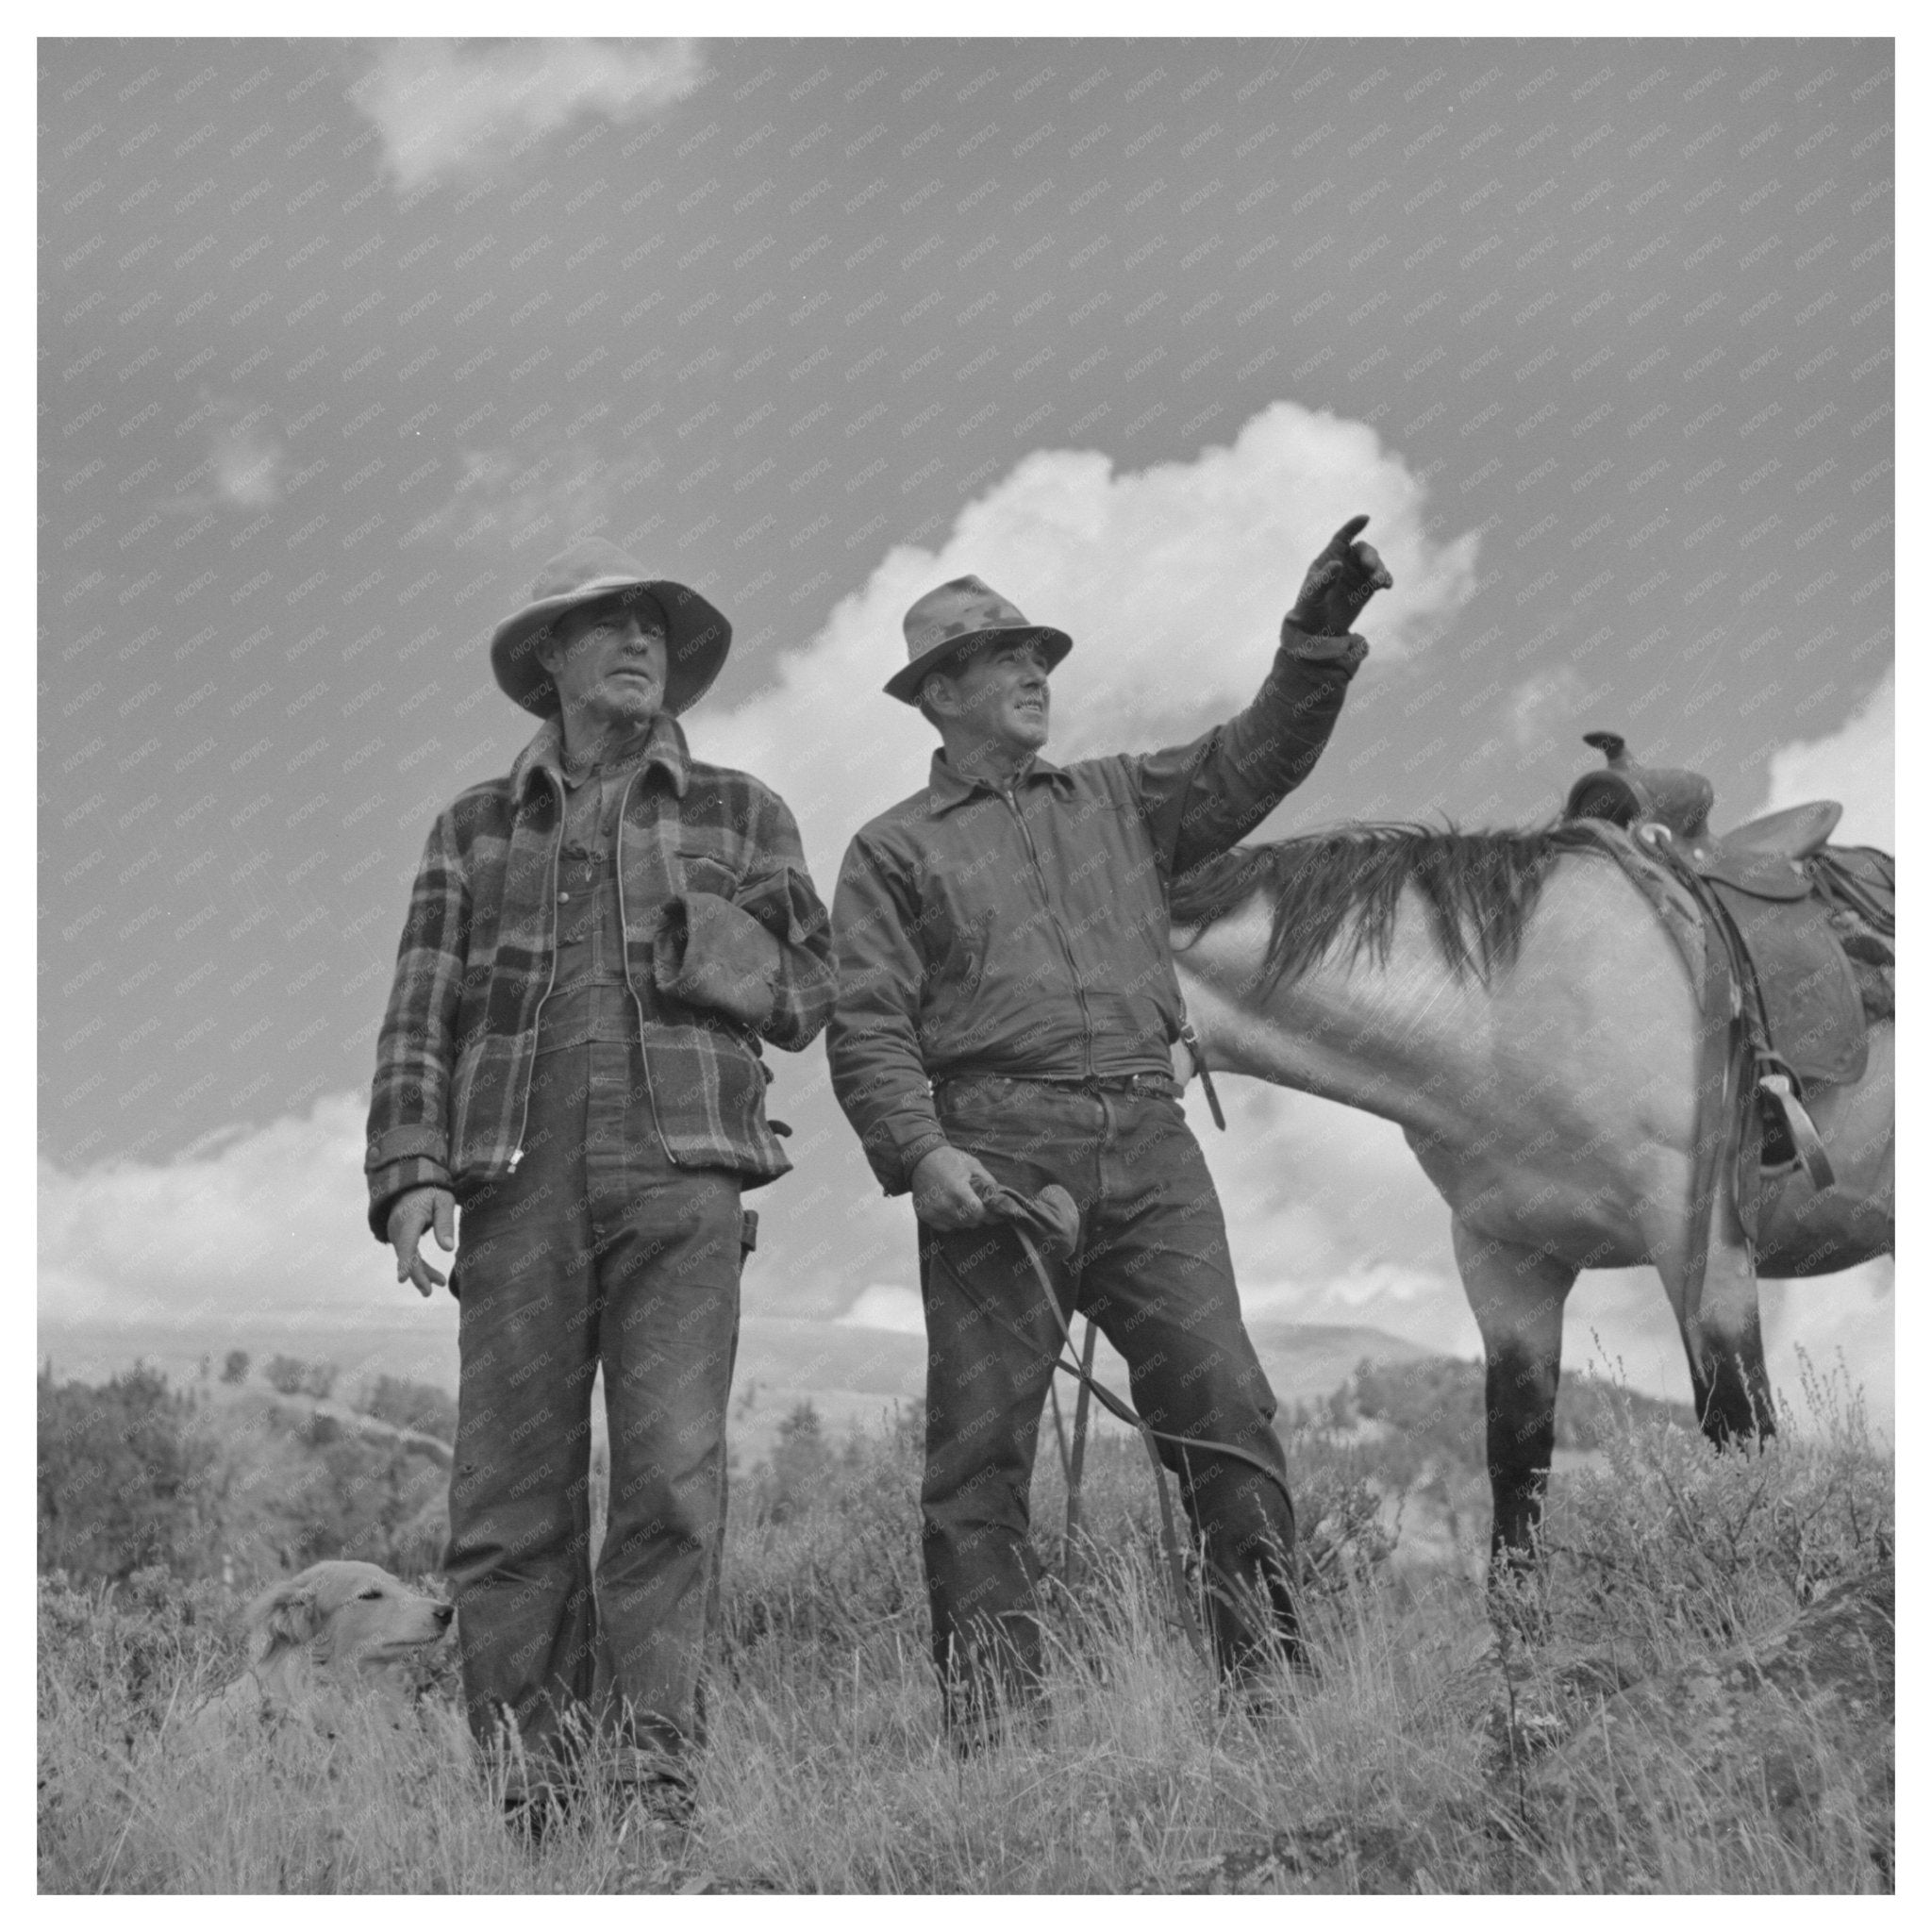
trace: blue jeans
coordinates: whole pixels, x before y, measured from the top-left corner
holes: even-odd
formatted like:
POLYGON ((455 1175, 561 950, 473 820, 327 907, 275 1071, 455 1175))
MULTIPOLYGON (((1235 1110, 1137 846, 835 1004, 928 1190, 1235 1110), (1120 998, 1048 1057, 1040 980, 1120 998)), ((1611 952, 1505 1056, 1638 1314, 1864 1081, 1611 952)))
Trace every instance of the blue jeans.
MULTIPOLYGON (((1269 1656, 1297 1651, 1290 1561, 1295 1534, 1273 1394, 1242 1324, 1220 1203, 1179 1102, 1171 1098, 986 1077, 941 1083, 936 1103, 950 1143, 977 1158, 999 1181, 1029 1195, 1057 1181, 1081 1208, 1082 1241, 1072 1262, 1046 1263, 1062 1309, 1088 1313, 1128 1364, 1133 1407, 1154 1428, 1236 1444, 1277 1473, 1278 1482, 1235 1457, 1160 1442, 1196 1536, 1208 1587, 1209 1633, 1223 1672, 1237 1677, 1269 1656)), ((1042 1406, 1062 1331, 1011 1231, 992 1226, 941 1234, 921 1225, 920 1265, 929 1345, 923 1543, 935 1653, 953 1722, 979 1709, 995 1687, 1008 1698, 1032 1695, 1041 1682, 1041 1637, 1032 1604, 1039 1565, 1028 1539, 1029 1491, 1042 1406)))
POLYGON ((488 1745, 507 1714, 539 1778, 566 1773, 565 1720, 585 1721, 635 1754, 638 1777, 672 1769, 700 1734, 699 1683, 708 1626, 714 1615, 725 1503, 725 1417, 737 1340, 743 1224, 736 1173, 672 1166, 657 1140, 636 1048, 599 1042, 538 1057, 524 1159, 516 1173, 464 1200, 458 1257, 460 1384, 446 1569, 454 1586, 469 1723, 488 1745), (591 1389, 601 1365, 609 1427, 610 1478, 606 1534, 592 1580, 589 1483, 591 1389))

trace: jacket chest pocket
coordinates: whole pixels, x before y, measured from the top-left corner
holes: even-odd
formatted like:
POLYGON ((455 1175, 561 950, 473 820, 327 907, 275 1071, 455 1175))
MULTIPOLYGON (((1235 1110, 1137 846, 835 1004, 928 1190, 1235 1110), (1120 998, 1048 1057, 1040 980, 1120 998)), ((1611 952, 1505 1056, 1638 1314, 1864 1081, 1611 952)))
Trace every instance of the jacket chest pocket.
POLYGON ((676 858, 680 891, 702 892, 731 900, 743 881, 744 870, 741 855, 732 851, 724 841, 681 843, 676 858))
POLYGON ((975 1019, 984 1019, 979 1010, 988 960, 991 919, 950 924, 943 948, 935 946, 929 935, 924 949, 924 983, 921 991, 918 1034, 924 1054, 944 1060, 965 1050, 974 1036, 975 1019))
POLYGON ((971 915, 950 908, 938 908, 926 926, 922 941, 928 996, 936 995, 950 1004, 972 996, 984 977, 992 923, 991 912, 971 915))

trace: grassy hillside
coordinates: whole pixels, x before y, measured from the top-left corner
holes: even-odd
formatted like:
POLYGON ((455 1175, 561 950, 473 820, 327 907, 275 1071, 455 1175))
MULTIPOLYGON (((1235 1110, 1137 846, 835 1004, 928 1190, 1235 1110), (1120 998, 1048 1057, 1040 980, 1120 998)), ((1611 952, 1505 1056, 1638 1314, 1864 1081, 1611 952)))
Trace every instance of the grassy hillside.
POLYGON ((1888 1889, 1891 1872, 1890 1658, 1851 1657, 1854 1703, 1758 1666, 1844 1591, 1890 1574, 1892 1472, 1842 1396, 1824 1437, 1720 1458, 1675 1422, 1606 1401, 1585 1461, 1557 1474, 1545 1576, 1499 1624, 1463 1570, 1394 1572, 1383 1516, 1433 1415, 1426 1378, 1396 1382, 1420 1407, 1409 1413, 1371 1375, 1291 1432, 1314 1673, 1260 1711, 1224 1708, 1175 1626, 1158 1571, 1153 1491, 1135 1444, 1109 1439, 1094 1448, 1084 1580, 1063 1587, 1058 1462, 1049 1439, 1037 1483, 1036 1521, 1054 1640, 1049 1719, 1039 1734, 961 1765, 939 1741, 917 1556, 918 1449, 911 1427, 848 1440, 799 1420, 734 1494, 711 1722, 695 1835, 683 1849, 620 1844, 601 1807, 533 1853, 503 1832, 446 1698, 429 1700, 420 1726, 334 1740, 262 1738, 213 1758, 188 1752, 181 1714, 237 1668, 232 1593, 151 1568, 110 1589, 42 1578, 39 1643, 40 1887, 58 1891, 1125 1891, 1130 1890, 1859 1891, 1888 1889), (1750 1749, 1710 1754, 1682 1727, 1699 1696, 1749 1698, 1750 1749))

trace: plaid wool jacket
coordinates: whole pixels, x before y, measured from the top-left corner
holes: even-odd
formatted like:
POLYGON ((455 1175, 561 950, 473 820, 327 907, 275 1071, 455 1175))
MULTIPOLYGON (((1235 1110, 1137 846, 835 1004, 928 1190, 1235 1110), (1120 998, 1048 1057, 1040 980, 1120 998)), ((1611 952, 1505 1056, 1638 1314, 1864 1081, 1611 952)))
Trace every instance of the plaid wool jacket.
MULTIPOLYGON (((765 1117, 760 1038, 790 1051, 806 1046, 828 1021, 835 994, 827 915, 809 879, 794 818, 777 795, 748 774, 692 760, 675 719, 661 714, 623 797, 616 851, 626 975, 639 1008, 647 1093, 662 1150, 675 1164, 731 1168, 755 1187, 791 1168, 765 1117)), ((541 1013, 556 966, 558 854, 564 824, 560 726, 548 720, 506 775, 464 791, 432 825, 416 875, 377 1050, 365 1157, 371 1230, 382 1241, 393 1198, 408 1188, 439 1184, 463 1194, 512 1170, 520 1156, 541 1013)))

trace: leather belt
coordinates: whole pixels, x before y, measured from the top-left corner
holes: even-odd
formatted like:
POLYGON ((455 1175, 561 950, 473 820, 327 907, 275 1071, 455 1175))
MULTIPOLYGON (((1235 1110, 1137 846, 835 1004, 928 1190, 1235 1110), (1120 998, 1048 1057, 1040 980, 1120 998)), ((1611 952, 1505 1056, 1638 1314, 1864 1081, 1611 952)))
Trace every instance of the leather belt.
POLYGON ((1156 1097, 1180 1098, 1181 1088, 1172 1075, 1147 1073, 1090 1078, 1023 1075, 989 1073, 941 1076, 932 1083, 936 1096, 942 1088, 992 1080, 1078 1092, 1124 1093, 1156 1097))

